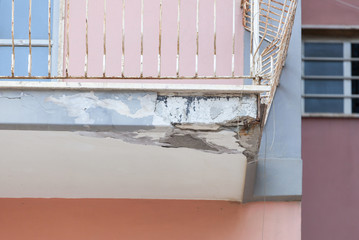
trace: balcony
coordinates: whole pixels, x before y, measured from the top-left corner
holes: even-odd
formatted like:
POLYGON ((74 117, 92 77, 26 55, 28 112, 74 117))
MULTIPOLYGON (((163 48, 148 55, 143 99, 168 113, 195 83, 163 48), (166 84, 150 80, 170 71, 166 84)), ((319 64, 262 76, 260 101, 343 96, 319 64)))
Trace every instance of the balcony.
POLYGON ((7 147, 3 152, 0 175, 5 176, 0 197, 53 197, 211 199, 243 201, 252 190, 256 159, 262 133, 286 57, 297 1, 246 1, 228 0, 222 1, 184 0, 143 0, 49 1, 46 6, 24 0, 22 5, 13 0, 3 3, 0 30, 0 60, 4 63, 0 68, 0 123, 1 133, 0 142, 7 147), (245 31, 250 32, 250 41, 245 41, 245 31))

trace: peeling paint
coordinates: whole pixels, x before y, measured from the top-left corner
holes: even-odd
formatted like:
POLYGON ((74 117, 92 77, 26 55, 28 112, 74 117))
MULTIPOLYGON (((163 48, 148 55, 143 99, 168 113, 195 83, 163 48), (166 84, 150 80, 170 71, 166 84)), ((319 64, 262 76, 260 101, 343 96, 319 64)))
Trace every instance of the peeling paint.
POLYGON ((162 97, 157 99, 154 122, 154 125, 165 122, 186 124, 186 123, 209 124, 213 124, 220 123, 245 116, 255 119, 257 116, 256 96, 247 95, 249 96, 233 97, 176 97, 170 96, 162 97))
POLYGON ((73 117, 76 124, 96 124, 96 116, 92 116, 90 110, 98 108, 114 111, 119 115, 134 119, 141 119, 147 117, 152 117, 153 119, 151 124, 155 126, 170 126, 174 124, 191 124, 214 125, 242 117, 246 117, 255 119, 257 114, 256 103, 257 100, 255 95, 251 95, 238 97, 209 97, 159 96, 155 93, 128 93, 120 95, 120 97, 111 95, 111 96, 103 98, 90 92, 68 95, 62 95, 61 97, 51 96, 47 97, 45 101, 53 103, 66 109, 68 116, 73 117))
POLYGON ((156 97, 158 96, 155 94, 147 94, 141 97, 137 97, 137 100, 140 102, 141 108, 134 113, 131 113, 131 107, 122 101, 117 99, 101 99, 92 92, 86 93, 81 93, 73 95, 63 95, 62 97, 56 98, 52 96, 48 97, 46 101, 52 102, 67 109, 69 116, 74 117, 75 119, 75 123, 82 124, 94 124, 95 120, 91 118, 88 112, 89 108, 95 108, 99 107, 104 109, 115 110, 118 114, 132 118, 143 118, 148 116, 152 116, 155 109, 156 97))

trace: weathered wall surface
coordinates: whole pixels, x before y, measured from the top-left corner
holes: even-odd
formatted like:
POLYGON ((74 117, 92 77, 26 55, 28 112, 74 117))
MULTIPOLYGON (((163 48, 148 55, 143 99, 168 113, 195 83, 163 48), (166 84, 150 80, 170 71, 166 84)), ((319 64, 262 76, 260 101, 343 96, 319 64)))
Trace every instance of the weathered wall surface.
POLYGON ((0 238, 12 240, 41 240, 50 239, 59 240, 66 239, 70 240, 121 239, 139 240, 148 239, 199 240, 197 239, 216 240, 220 239, 229 240, 245 239, 250 240, 258 240, 263 238, 267 240, 300 240, 300 203, 296 202, 258 203, 243 204, 219 201, 183 201, 149 200, 115 200, 81 199, 75 200, 53 199, 0 199, 0 238))
POLYGON ((184 96, 164 96, 160 95, 155 92, 87 92, 65 91, 19 91, 5 90, 0 92, 0 124, 18 124, 73 125, 84 126, 95 125, 100 126, 104 125, 117 126, 170 126, 174 124, 206 124, 223 125, 241 120, 240 117, 257 119, 257 96, 249 94, 228 97, 184 96))
MULTIPOLYGON (((303 16, 303 25, 320 25, 325 27, 336 26, 343 27, 345 28, 349 26, 358 26, 359 2, 356 0, 302 0, 303 16)), ((318 26, 314 26, 314 28, 321 28, 318 26)))
POLYGON ((243 197, 243 192, 247 166, 247 162, 252 161, 257 152, 261 133, 257 107, 257 95, 244 93, 240 96, 191 96, 161 95, 156 92, 137 92, 105 91, 89 92, 37 90, 22 91, 2 90, 0 96, 0 141, 6 148, 2 152, 0 163, 0 197, 129 198, 192 199, 219 199, 241 201, 243 197))
POLYGON ((302 230, 304 240, 316 239, 320 240, 325 239, 341 239, 354 240, 358 238, 359 232, 359 210, 357 206, 359 197, 359 164, 358 160, 359 152, 358 144, 359 140, 359 121, 356 119, 346 119, 340 118, 336 119, 324 118, 303 118, 302 135, 304 169, 303 170, 302 230))

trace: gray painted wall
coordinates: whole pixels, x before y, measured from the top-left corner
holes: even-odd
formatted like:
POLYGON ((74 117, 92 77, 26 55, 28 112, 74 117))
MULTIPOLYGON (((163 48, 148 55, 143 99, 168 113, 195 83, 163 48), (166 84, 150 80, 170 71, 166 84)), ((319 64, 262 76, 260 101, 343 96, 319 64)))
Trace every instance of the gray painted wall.
MULTIPOLYGON (((256 182, 254 190, 254 198, 260 200, 266 195, 269 199, 299 199, 302 193, 302 171, 301 148, 301 2, 299 0, 296 15, 293 31, 286 62, 270 113, 268 119, 267 123, 263 131, 262 139, 258 159, 256 182)), ((245 38, 249 39, 249 33, 245 38)))

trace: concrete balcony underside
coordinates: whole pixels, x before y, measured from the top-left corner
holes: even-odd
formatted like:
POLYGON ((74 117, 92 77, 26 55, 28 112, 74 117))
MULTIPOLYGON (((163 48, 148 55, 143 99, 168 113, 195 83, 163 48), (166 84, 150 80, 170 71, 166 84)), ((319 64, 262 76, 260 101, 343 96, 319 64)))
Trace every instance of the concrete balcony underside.
POLYGON ((142 91, 133 85, 131 90, 118 84, 96 84, 92 91, 88 91, 84 82, 82 87, 69 83, 46 83, 50 86, 34 83, 9 82, 2 84, 0 91, 0 140, 2 147, 2 157, 0 161, 0 180, 1 197, 90 198, 140 198, 163 199, 216 199, 242 201, 246 184, 247 165, 254 160, 258 150, 261 134, 261 127, 258 112, 258 94, 266 89, 260 86, 236 86, 243 89, 235 94, 231 90, 233 86, 179 85, 141 85, 142 91))

